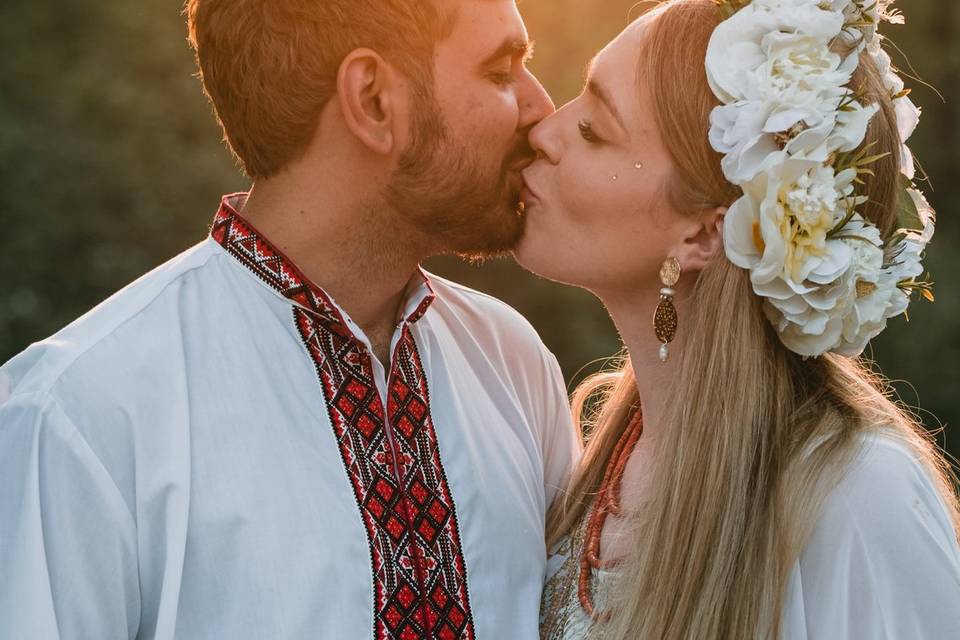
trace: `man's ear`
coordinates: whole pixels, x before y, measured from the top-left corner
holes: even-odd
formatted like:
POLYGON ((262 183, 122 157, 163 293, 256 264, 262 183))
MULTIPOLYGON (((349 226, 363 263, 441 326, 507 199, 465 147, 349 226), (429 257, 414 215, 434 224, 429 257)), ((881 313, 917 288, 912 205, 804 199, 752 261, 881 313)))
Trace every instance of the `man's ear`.
POLYGON ((395 142, 395 126, 397 122, 398 90, 397 75, 378 53, 369 49, 356 49, 348 54, 340 65, 337 80, 337 95, 340 107, 348 129, 357 139, 374 153, 388 155, 393 151, 395 142))
POLYGON ((723 247, 723 228, 727 207, 718 207, 701 211, 693 220, 688 231, 675 255, 681 264, 684 272, 701 272, 713 258, 723 247))

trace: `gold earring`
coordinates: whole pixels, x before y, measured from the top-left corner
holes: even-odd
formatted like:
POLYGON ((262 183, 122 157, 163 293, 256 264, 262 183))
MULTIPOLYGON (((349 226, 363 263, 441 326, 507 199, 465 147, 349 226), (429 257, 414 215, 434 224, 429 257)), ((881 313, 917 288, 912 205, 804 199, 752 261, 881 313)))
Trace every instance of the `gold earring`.
POLYGON ((669 356, 668 344, 674 340, 678 326, 678 318, 676 309, 673 303, 675 292, 673 288, 679 281, 681 273, 681 267, 679 261, 673 257, 669 257, 663 264, 660 270, 660 277, 663 287, 660 291, 660 301, 656 309, 653 322, 656 337, 661 343, 659 355, 661 361, 666 362, 669 356))

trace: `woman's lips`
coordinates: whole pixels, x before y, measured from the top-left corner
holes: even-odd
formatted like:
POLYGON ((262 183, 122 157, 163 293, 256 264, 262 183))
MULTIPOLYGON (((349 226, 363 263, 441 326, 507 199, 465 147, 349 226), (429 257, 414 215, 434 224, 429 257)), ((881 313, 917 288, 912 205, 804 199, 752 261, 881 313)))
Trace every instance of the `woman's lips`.
POLYGON ((528 188, 524 187, 521 192, 520 196, 520 200, 528 207, 538 200, 533 192, 528 188))
POLYGON ((524 172, 523 179, 524 177, 524 185, 521 194, 521 201, 528 205, 535 201, 539 203, 540 199, 535 190, 531 185, 527 177, 524 172))

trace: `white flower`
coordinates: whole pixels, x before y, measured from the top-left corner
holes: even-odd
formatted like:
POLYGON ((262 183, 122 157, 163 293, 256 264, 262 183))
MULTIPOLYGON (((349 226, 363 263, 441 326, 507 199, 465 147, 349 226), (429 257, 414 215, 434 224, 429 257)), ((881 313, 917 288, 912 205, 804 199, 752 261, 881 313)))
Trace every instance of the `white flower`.
POLYGON ((885 21, 891 24, 905 24, 904 16, 896 9, 891 8, 896 0, 877 0, 874 11, 878 19, 885 21))
MULTIPOLYGON (((843 87, 849 82, 850 74, 839 71, 842 59, 830 50, 828 41, 808 35, 775 32, 764 37, 761 44, 766 60, 755 72, 754 82, 759 92, 759 98, 784 107, 791 107, 801 111, 805 109, 817 114, 826 110, 821 105, 828 101, 838 99, 844 92, 843 87)), ((771 123, 771 128, 777 131, 785 131, 804 118, 798 114, 771 123)), ((747 91, 748 97, 754 91, 747 91)))
POLYGON ((933 209, 922 192, 916 189, 911 188, 906 191, 913 201, 919 215, 923 228, 920 234, 919 240, 924 247, 929 243, 933 236, 935 231, 936 215, 933 209))
POLYGON ((883 78, 887 89, 892 93, 896 93, 891 82, 897 76, 892 71, 892 60, 882 45, 884 39, 881 35, 869 42, 867 48, 867 52, 873 59, 880 76, 883 78))
POLYGON ((903 237, 898 243, 888 246, 885 253, 885 270, 898 284, 922 276, 924 269, 922 262, 924 253, 935 232, 935 214, 932 208, 922 193, 914 188, 907 191, 917 209, 923 229, 903 233, 903 237))
POLYGON ((776 329, 782 341, 789 349, 803 356, 818 356, 833 349, 840 339, 843 327, 842 317, 849 306, 850 295, 842 280, 836 280, 830 284, 812 289, 805 294, 797 294, 782 281, 776 281, 765 287, 764 313, 776 329))
POLYGON ((818 153, 823 160, 834 151, 850 151, 859 146, 865 136, 869 121, 878 110, 876 106, 864 107, 847 99, 849 81, 854 67, 845 68, 845 61, 830 50, 830 39, 797 32, 774 31, 760 36, 758 42, 747 44, 750 59, 731 62, 729 56, 711 63, 711 55, 708 51, 708 78, 716 74, 716 87, 725 86, 734 100, 714 110, 711 116, 710 140, 713 147, 724 156, 723 167, 726 178, 737 185, 750 180, 769 164, 769 157, 783 147, 792 155, 803 154, 806 158, 818 153), (838 109, 843 102, 848 103, 846 110, 838 109))
POLYGON ((773 135, 763 131, 770 112, 769 106, 756 102, 746 102, 717 107, 711 114, 711 126, 709 134, 712 147, 724 155, 722 166, 726 178, 735 185, 750 180, 760 172, 769 158, 779 150, 773 135))
MULTIPOLYGON (((849 84, 863 50, 872 56, 894 101, 900 138, 905 141, 916 128, 921 111, 909 100, 875 29, 881 19, 899 20, 886 0, 755 0, 716 28, 707 51, 706 69, 710 85, 722 104, 711 113, 710 143, 722 155, 725 177, 743 189, 743 196, 728 209, 724 225, 725 252, 732 263, 749 271, 754 292, 764 300, 764 312, 787 348, 804 356, 818 356, 830 351, 852 356, 860 354, 869 341, 884 329, 888 319, 906 311, 910 289, 923 271, 922 256, 934 230, 934 213, 919 191, 909 191, 921 219, 923 230, 902 230, 885 246, 878 228, 855 212, 868 198, 854 192, 859 166, 837 171, 832 165, 840 153, 853 152, 862 146, 870 122, 880 109, 878 104, 861 105, 849 84), (839 37, 854 49, 845 59, 834 53, 832 46, 839 37)), ((905 143, 900 154, 904 173, 913 177, 913 159, 905 143)))
POLYGON ((828 250, 827 235, 846 215, 847 208, 856 202, 849 199, 852 194, 855 172, 850 170, 835 174, 832 168, 811 160, 788 158, 744 186, 744 196, 732 205, 725 218, 725 240, 727 253, 732 262, 750 270, 754 285, 763 285, 779 277, 803 289, 805 280, 811 279, 824 284, 837 275, 837 256, 828 250))
POLYGON ((884 277, 883 269, 884 263, 883 241, 876 226, 868 223, 858 215, 845 226, 841 235, 851 248, 853 255, 850 269, 842 277, 851 293, 853 304, 843 318, 843 343, 833 349, 846 355, 859 355, 870 340, 882 331, 886 324, 886 313, 890 299, 897 288, 895 283, 884 277))
POLYGON ((912 102, 908 96, 904 96, 894 101, 895 110, 900 138, 903 143, 901 147, 901 172, 912 180, 915 176, 915 168, 913 155, 910 149, 905 143, 913 133, 917 126, 921 115, 921 110, 912 102))
POLYGON ((726 104, 745 98, 749 87, 752 83, 748 76, 768 59, 762 47, 765 38, 774 33, 780 32, 801 34, 815 38, 826 44, 841 31, 844 19, 842 12, 822 9, 818 3, 810 0, 755 0, 718 26, 713 33, 707 51, 706 64, 708 79, 716 95, 726 104))
POLYGON ((837 116, 837 125, 828 140, 827 145, 829 152, 839 151, 848 152, 857 149, 864 141, 870 121, 880 110, 879 105, 875 104, 864 106, 855 101, 849 103, 846 110, 840 111, 837 116))
POLYGON ((766 314, 777 327, 782 341, 793 351, 805 356, 817 356, 829 351, 850 355, 858 355, 870 340, 885 327, 890 300, 899 290, 883 271, 884 254, 878 228, 855 215, 836 239, 828 241, 833 254, 845 256, 843 271, 825 284, 800 293, 781 285, 764 287, 766 314))
MULTIPOLYGON (((921 114, 921 109, 915 105, 908 96, 901 96, 893 102, 894 106, 899 136, 902 144, 901 149, 901 170, 908 178, 913 179, 915 175, 915 169, 913 155, 906 143, 912 135, 918 125, 921 114)), ((884 80, 885 87, 891 95, 897 95, 904 91, 905 85, 893 68, 890 56, 882 46, 882 37, 877 36, 867 49, 884 80)))

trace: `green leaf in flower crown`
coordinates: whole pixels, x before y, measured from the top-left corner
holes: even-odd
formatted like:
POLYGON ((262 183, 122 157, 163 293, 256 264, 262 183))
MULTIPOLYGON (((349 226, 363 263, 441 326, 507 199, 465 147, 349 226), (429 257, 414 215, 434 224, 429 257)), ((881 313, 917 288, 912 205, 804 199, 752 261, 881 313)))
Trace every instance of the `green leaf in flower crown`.
POLYGON ((922 231, 924 227, 923 221, 918 210, 915 202, 908 190, 913 188, 913 184, 911 180, 901 173, 900 178, 900 186, 897 201, 897 228, 910 231, 922 231))
POLYGON ((750 4, 751 0, 713 0, 715 4, 719 7, 725 18, 729 18, 741 9, 747 5, 750 4))

